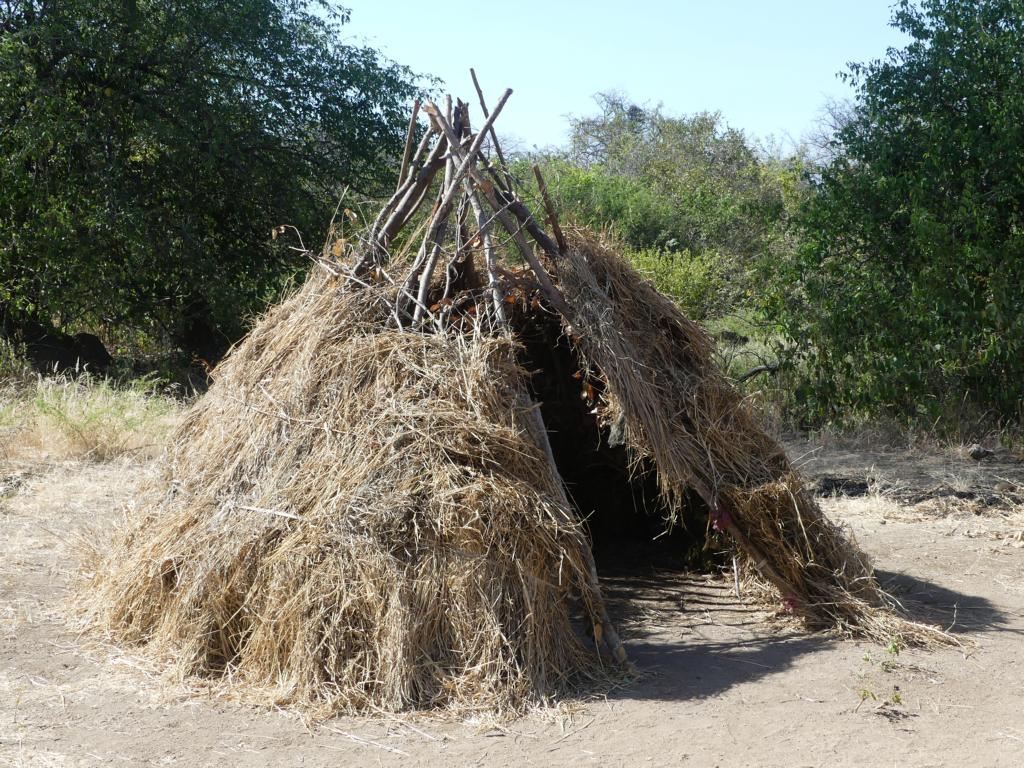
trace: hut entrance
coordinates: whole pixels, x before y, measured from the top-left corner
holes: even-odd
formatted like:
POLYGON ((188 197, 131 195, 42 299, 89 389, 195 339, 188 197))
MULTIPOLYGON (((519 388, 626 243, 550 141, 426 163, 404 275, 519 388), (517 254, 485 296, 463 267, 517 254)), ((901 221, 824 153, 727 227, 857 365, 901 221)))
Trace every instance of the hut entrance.
POLYGON ((538 313, 517 313, 514 323, 523 348, 523 364, 531 374, 531 395, 539 402, 557 467, 576 510, 585 519, 592 538, 592 550, 600 574, 703 568, 712 566, 713 554, 704 549, 707 509, 698 498, 689 499, 684 521, 668 526, 669 510, 659 494, 653 464, 647 460, 632 466, 626 449, 615 429, 600 425, 594 412, 595 398, 601 395, 592 382, 588 384, 581 363, 556 319, 538 313))

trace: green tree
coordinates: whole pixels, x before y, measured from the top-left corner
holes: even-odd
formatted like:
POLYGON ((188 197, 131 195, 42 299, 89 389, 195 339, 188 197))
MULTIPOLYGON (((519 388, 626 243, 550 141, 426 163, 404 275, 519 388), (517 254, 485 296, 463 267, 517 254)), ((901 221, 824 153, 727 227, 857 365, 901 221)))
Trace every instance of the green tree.
MULTIPOLYGON (((783 198, 745 134, 726 125, 718 113, 703 113, 680 117, 667 116, 660 108, 644 109, 614 94, 602 94, 598 99, 600 114, 573 120, 568 161, 584 171, 633 182, 620 185, 626 198, 645 193, 665 206, 651 218, 661 222, 661 236, 671 240, 673 246, 698 251, 715 248, 746 260, 762 252, 783 212, 783 198), (666 212, 671 212, 670 220, 665 222, 666 212)), ((637 246, 661 245, 665 243, 635 242, 637 246)), ((605 213, 600 209, 586 212, 591 217, 605 213)))
POLYGON ((610 227, 633 251, 632 261, 655 279, 658 286, 674 295, 691 315, 704 319, 751 306, 752 278, 762 261, 771 261, 777 250, 793 247, 788 218, 804 189, 798 169, 789 161, 774 160, 755 148, 742 132, 729 128, 716 112, 678 117, 666 115, 660 108, 642 108, 617 95, 605 93, 598 98, 599 114, 572 120, 569 150, 543 159, 548 185, 569 219, 594 228, 610 227))
POLYGON ((321 239, 344 187, 366 196, 380 193, 390 178, 391 159, 400 152, 409 101, 419 90, 417 77, 371 50, 341 43, 339 33, 349 11, 313 0, 1 0, 0 5, 0 317, 9 333, 30 326, 69 328, 116 326, 159 336, 192 353, 214 358, 243 331, 248 314, 261 309, 286 278, 305 266, 292 252, 270 239, 271 229, 282 224, 294 225, 313 243, 321 239))
POLYGON ((895 8, 893 24, 913 38, 904 49, 890 50, 884 59, 851 66, 848 77, 856 89, 856 102, 832 141, 832 162, 822 170, 805 215, 806 245, 784 271, 770 309, 792 337, 803 343, 812 375, 805 393, 816 417, 830 417, 853 406, 937 414, 967 398, 1006 417, 1020 417, 1024 383, 1024 220, 1024 5, 1018 0, 904 0, 895 8))

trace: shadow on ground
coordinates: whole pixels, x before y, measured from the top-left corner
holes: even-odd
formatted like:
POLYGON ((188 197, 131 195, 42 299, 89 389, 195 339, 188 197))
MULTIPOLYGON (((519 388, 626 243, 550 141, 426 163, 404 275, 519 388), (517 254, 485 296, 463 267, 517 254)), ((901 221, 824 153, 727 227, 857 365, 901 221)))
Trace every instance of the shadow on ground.
MULTIPOLYGON (((808 632, 792 620, 774 618, 772 612, 752 598, 737 598, 731 578, 649 569, 636 573, 620 572, 602 579, 611 615, 640 674, 638 679, 611 695, 615 698, 670 701, 713 697, 735 686, 785 671, 802 656, 825 650, 847 641, 828 633, 808 632)), ((1009 630, 1006 615, 985 598, 963 594, 914 577, 879 570, 880 583, 903 604, 912 620, 937 625, 957 633, 1009 630)))
POLYGON ((964 634, 991 631, 1005 631, 1021 634, 1020 630, 1010 628, 1007 615, 986 598, 961 593, 904 573, 876 570, 876 576, 881 586, 902 605, 906 614, 913 620, 938 626, 954 634, 964 634))

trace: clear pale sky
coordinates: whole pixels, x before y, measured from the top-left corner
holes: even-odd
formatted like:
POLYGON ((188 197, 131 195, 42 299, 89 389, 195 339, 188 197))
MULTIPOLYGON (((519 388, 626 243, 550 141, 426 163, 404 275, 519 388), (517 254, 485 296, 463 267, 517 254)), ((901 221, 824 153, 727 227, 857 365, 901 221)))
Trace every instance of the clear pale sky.
POLYGON ((850 62, 883 57, 888 46, 902 46, 908 39, 889 25, 891 0, 635 0, 623 2, 569 0, 437 3, 422 0, 344 0, 352 10, 351 23, 342 30, 348 41, 371 45, 395 61, 444 79, 446 91, 477 104, 468 68, 475 67, 490 104, 509 86, 515 91, 499 122, 499 133, 519 142, 520 148, 563 144, 567 131, 566 115, 589 115, 596 111, 593 95, 614 89, 647 106, 661 103, 671 115, 720 110, 728 124, 759 140, 772 136, 785 143, 800 139, 813 128, 827 99, 850 96, 852 91, 835 76, 850 62))

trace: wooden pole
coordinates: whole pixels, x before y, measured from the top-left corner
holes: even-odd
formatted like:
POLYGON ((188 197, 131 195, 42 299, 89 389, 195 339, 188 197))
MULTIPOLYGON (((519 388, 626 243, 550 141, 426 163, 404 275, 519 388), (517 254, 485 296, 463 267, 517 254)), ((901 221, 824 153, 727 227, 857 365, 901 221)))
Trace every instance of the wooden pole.
POLYGON ((406 141, 399 175, 397 185, 398 190, 402 187, 412 159, 413 147, 413 143, 415 139, 416 121, 421 106, 420 99, 415 99, 407 131, 406 141))
POLYGON ((387 257, 387 250, 392 240, 412 216, 422 203, 437 172, 444 166, 447 139, 442 135, 436 143, 419 172, 411 175, 406 182, 385 206, 370 233, 366 251, 354 269, 355 277, 361 277, 374 265, 382 262, 387 257), (387 213, 387 220, 382 224, 378 223, 384 219, 387 213))
POLYGON ((792 601, 795 609, 807 611, 807 601, 802 591, 792 584, 773 567, 767 558, 736 524, 731 511, 721 497, 713 493, 703 482, 691 477, 687 485, 694 489, 709 508, 713 521, 736 542, 738 548, 746 554, 756 569, 779 590, 783 597, 792 601))
POLYGON ((498 271, 497 258, 493 245, 491 220, 486 216, 476 193, 470 181, 466 180, 464 184, 469 202, 476 217, 478 230, 478 236, 481 240, 488 277, 488 284, 492 297, 496 317, 499 323, 503 325, 507 324, 507 319, 504 302, 504 295, 501 287, 498 271))
MULTIPOLYGON (((593 594, 596 605, 590 606, 596 643, 604 643, 617 663, 631 668, 625 648, 608 613, 600 585, 592 550, 588 545, 583 547, 587 571, 588 585, 593 594)), ((545 454, 551 475, 551 481, 558 495, 558 501, 563 510, 571 510, 572 506, 568 499, 555 461, 544 421, 538 404, 534 403, 527 394, 520 394, 520 406, 529 410, 535 436, 545 454)))
MULTIPOLYGON (((509 213, 511 206, 504 204, 498 196, 501 192, 494 189, 494 185, 471 166, 468 175, 475 181, 477 187, 494 210, 499 223, 509 232, 525 260, 529 265, 549 302, 565 319, 567 324, 571 324, 571 310, 543 267, 523 237, 520 227, 509 213)), ((558 257, 558 251, 551 239, 541 230, 522 203, 517 204, 535 230, 534 238, 540 244, 545 241, 551 250, 550 256, 558 257)), ((438 124, 451 143, 456 142, 454 128, 438 115, 438 124)), ((472 160, 472 154, 457 147, 452 151, 468 160, 472 160)))
MULTIPOLYGON (((431 102, 426 103, 425 111, 445 128, 445 132, 453 157, 460 160, 459 165, 445 181, 445 185, 435 218, 423 243, 434 243, 440 226, 446 222, 456 195, 460 192, 463 179, 474 170, 473 166, 488 129, 498 117, 512 93, 512 89, 507 89, 479 133, 475 137, 468 150, 463 152, 460 146, 461 140, 442 112, 431 102)), ((418 321, 422 316, 426 290, 429 286, 429 281, 437 260, 439 248, 435 248, 424 268, 415 310, 414 321, 418 321)))
MULTIPOLYGON (((486 119, 488 116, 488 110, 485 99, 474 69, 470 68, 470 73, 479 101, 482 112, 486 119)), ((504 157, 495 131, 492 124, 490 133, 493 145, 500 164, 503 170, 507 172, 508 165, 504 157)), ((502 178, 499 182, 507 191, 511 191, 511 187, 507 179, 502 178)))
POLYGON ((548 219, 555 237, 560 253, 564 255, 568 250, 567 245, 559 224, 555 208, 548 192, 547 186, 541 172, 539 165, 533 164, 532 169, 538 184, 539 190, 548 215, 548 219))

